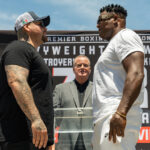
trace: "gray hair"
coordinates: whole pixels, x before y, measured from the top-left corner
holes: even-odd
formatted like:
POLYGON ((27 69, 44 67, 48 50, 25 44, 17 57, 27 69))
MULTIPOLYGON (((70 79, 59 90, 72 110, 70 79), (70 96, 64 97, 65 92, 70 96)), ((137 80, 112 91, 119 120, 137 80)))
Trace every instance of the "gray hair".
POLYGON ((91 64, 90 59, 86 56, 82 54, 77 56, 74 58, 73 64, 73 68, 75 66, 75 62, 77 58, 82 57, 84 57, 88 59, 89 63, 90 66, 91 64))

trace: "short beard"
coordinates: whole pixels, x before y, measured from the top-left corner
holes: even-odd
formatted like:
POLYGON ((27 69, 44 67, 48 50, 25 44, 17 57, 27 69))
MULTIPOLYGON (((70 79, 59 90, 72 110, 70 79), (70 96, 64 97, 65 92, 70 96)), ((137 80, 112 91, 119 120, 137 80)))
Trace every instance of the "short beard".
POLYGON ((43 35, 42 37, 42 41, 45 43, 46 42, 48 42, 48 40, 47 36, 43 35))

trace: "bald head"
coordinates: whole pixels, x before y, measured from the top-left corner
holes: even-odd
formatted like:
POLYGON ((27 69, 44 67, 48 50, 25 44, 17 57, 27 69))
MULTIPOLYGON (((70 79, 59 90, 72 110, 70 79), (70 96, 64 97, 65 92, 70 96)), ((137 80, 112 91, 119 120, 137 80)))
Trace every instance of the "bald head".
POLYGON ((90 60, 87 56, 83 55, 79 55, 75 57, 73 63, 73 67, 74 67, 78 58, 82 57, 87 59, 89 63, 89 67, 91 64, 90 60))

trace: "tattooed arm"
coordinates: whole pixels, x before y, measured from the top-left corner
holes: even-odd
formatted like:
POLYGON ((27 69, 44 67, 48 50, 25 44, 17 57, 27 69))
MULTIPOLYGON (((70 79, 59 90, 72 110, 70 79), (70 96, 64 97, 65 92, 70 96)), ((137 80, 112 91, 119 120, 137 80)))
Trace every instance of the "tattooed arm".
POLYGON ((27 79, 29 74, 29 70, 25 68, 15 65, 6 65, 5 68, 6 73, 7 77, 8 84, 12 90, 17 102, 21 109, 27 117, 31 122, 31 125, 33 137, 33 144, 35 144, 35 146, 40 148, 42 147, 46 147, 48 139, 47 130, 47 129, 44 123, 41 118, 38 110, 34 102, 34 101, 31 89, 28 84, 27 79))

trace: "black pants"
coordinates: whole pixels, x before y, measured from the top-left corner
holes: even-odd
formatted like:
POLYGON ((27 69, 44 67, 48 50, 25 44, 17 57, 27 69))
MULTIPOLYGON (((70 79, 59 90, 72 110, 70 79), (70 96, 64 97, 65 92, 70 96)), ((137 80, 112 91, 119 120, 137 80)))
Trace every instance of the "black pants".
POLYGON ((31 142, 27 141, 24 141, 15 143, 5 142, 0 142, 0 150, 46 150, 46 148, 43 148, 39 149, 34 146, 31 142))
POLYGON ((5 150, 6 144, 5 142, 0 142, 0 150, 5 150))

